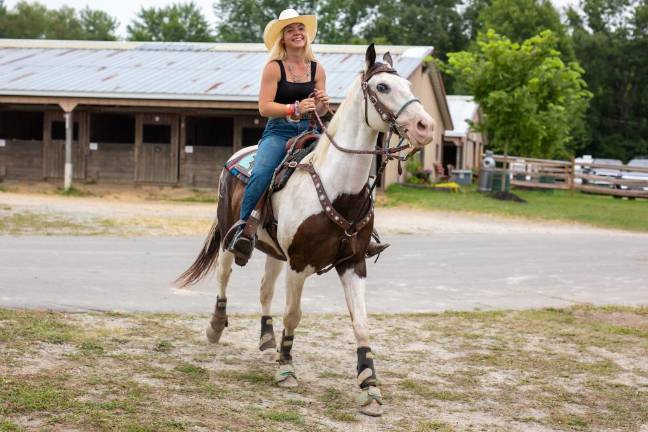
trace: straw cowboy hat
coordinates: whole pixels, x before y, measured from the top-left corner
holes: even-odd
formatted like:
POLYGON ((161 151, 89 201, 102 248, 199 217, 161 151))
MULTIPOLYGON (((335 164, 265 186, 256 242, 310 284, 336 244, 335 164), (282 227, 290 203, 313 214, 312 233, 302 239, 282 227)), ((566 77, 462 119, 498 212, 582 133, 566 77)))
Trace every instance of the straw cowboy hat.
POLYGON ((299 15, 299 13, 293 9, 285 9, 280 14, 278 18, 270 21, 265 28, 263 37, 265 45, 268 49, 271 49, 278 38, 281 37, 283 28, 294 23, 300 23, 304 25, 310 41, 311 43, 314 39, 317 31, 317 19, 315 15, 299 15))

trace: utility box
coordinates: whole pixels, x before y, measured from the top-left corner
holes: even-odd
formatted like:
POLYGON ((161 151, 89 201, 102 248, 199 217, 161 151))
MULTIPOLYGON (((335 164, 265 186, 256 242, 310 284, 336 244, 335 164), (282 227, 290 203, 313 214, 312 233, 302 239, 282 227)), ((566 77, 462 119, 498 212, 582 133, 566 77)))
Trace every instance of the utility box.
POLYGON ((463 185, 472 185, 472 170, 453 170, 451 174, 450 180, 458 184, 463 185))

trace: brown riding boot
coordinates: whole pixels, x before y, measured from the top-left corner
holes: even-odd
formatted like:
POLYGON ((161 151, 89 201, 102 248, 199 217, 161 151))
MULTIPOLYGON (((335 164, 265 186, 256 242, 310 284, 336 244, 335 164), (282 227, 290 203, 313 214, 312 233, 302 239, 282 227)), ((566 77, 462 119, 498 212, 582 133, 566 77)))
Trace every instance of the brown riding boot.
POLYGON ((365 251, 365 257, 368 258, 375 256, 383 252, 384 250, 390 246, 390 243, 379 243, 372 240, 368 245, 366 250, 365 251))
POLYGON ((228 250, 234 254, 235 258, 235 263, 240 266, 245 266, 250 258, 254 249, 256 240, 256 232, 259 222, 256 214, 254 214, 259 212, 254 211, 247 221, 240 221, 233 227, 236 230, 232 236, 228 248, 228 250))
POLYGON ((390 246, 390 243, 386 243, 381 242, 380 237, 377 231, 373 230, 372 234, 372 238, 365 251, 365 258, 370 258, 380 254, 381 253, 390 246))

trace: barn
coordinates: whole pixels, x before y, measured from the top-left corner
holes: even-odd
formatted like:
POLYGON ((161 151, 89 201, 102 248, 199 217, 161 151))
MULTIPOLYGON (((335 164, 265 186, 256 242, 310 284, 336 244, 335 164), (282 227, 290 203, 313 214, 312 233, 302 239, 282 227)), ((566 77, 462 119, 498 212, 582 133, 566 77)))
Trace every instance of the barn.
MULTIPOLYGON (((71 173, 75 182, 114 182, 138 184, 165 184, 207 187, 215 186, 227 156, 243 147, 256 144, 266 123, 256 110, 260 72, 268 56, 263 44, 164 43, 33 40, 0 40, 0 179, 61 181, 64 177, 66 140, 71 141, 71 173)), ((391 52, 397 70, 411 81, 414 91, 437 122, 435 141, 420 156, 426 168, 440 162, 443 131, 453 128, 441 77, 437 70, 424 60, 433 52, 431 47, 397 46, 377 46, 378 53, 391 52)), ((314 52, 327 71, 327 89, 334 106, 340 103, 363 64, 365 46, 315 45, 314 52)), ((388 168, 380 182, 382 187, 401 180, 395 166, 388 168)))
POLYGON ((448 95, 447 100, 454 127, 454 129, 446 130, 444 134, 444 140, 442 152, 442 161, 448 175, 447 168, 451 165, 454 169, 463 170, 475 170, 479 168, 485 144, 484 135, 473 128, 471 124, 475 125, 479 123, 482 117, 482 113, 477 103, 473 100, 472 96, 464 95, 448 95))

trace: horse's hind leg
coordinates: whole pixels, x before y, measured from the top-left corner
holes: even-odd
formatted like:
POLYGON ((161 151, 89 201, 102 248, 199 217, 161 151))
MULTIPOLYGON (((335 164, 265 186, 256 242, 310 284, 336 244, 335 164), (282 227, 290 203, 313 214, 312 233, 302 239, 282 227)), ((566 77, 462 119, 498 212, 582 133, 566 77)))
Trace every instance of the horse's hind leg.
POLYGON ((232 253, 226 250, 221 250, 217 259, 217 266, 216 275, 219 292, 215 306, 215 309, 206 330, 206 335, 209 342, 218 343, 224 329, 228 324, 228 319, 226 311, 227 298, 226 291, 229 280, 232 270, 232 265, 234 257, 232 253))
POLYGON ((277 357, 275 336, 273 326, 273 321, 271 311, 271 307, 276 280, 283 267, 283 262, 270 256, 266 256, 265 272, 261 284, 260 294, 261 310, 261 330, 259 346, 262 353, 263 362, 274 363, 277 357))
POLYGON ((280 387, 296 387, 298 383, 292 361, 291 351, 293 344, 295 330, 299 324, 301 319, 301 298, 305 277, 304 273, 298 273, 288 268, 286 274, 286 303, 283 320, 284 326, 279 352, 279 357, 278 361, 280 365, 279 369, 275 375, 275 380, 280 387))
POLYGON ((373 359, 373 354, 369 345, 369 336, 365 298, 366 276, 366 265, 364 260, 358 262, 341 264, 336 268, 344 288, 345 296, 352 321, 353 328, 357 343, 357 382, 361 390, 358 396, 359 409, 361 413, 372 416, 380 416, 382 412, 382 398, 380 390, 376 385, 376 374, 373 359))

